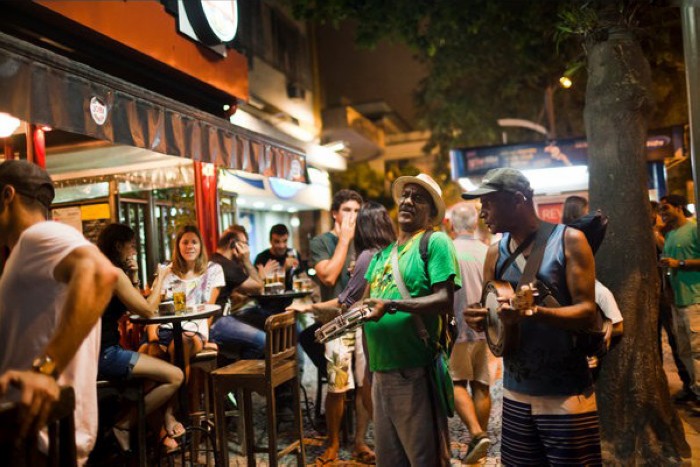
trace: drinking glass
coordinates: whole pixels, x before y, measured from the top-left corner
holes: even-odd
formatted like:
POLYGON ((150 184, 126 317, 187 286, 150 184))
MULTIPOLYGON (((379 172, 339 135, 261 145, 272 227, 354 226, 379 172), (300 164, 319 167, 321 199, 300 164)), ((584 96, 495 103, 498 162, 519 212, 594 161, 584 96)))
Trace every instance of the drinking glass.
POLYGON ((173 302, 176 316, 185 312, 186 306, 186 295, 185 284, 181 283, 177 283, 173 285, 173 302))

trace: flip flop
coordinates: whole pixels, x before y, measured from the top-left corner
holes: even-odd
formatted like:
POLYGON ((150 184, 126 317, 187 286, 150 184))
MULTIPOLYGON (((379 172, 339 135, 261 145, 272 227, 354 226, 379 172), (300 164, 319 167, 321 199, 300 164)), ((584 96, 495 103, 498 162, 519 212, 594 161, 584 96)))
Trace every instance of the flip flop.
POLYGON ((175 439, 167 435, 162 438, 160 443, 163 451, 166 454, 171 454, 180 450, 180 446, 175 439))
POLYGON ((170 438, 175 439, 182 437, 186 432, 186 430, 182 423, 178 421, 169 426, 171 427, 166 427, 166 432, 170 438))
POLYGON ((351 454, 351 458, 361 463, 366 464, 374 465, 376 462, 376 458, 375 454, 371 451, 369 447, 367 447, 366 450, 354 450, 351 454))
POLYGON ((130 431, 131 430, 114 426, 112 428, 112 433, 120 448, 124 453, 131 453, 130 443, 130 431))
POLYGON ((316 460, 316 465, 326 465, 334 463, 338 460, 337 456, 336 456, 332 458, 326 458, 321 455, 316 460))

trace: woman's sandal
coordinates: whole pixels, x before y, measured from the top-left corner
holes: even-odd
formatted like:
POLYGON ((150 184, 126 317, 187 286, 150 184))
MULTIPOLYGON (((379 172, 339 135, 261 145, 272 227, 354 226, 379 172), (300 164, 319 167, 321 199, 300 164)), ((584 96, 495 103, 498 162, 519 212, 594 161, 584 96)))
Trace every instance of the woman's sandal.
POLYGON ((121 428, 116 426, 112 426, 112 432, 114 437, 122 452, 127 453, 131 453, 130 440, 130 430, 125 428, 121 428))
POLYGON ((182 437, 186 432, 184 425, 181 422, 177 421, 168 426, 165 427, 166 432, 168 437, 175 439, 182 437))
POLYGON ((171 454, 178 451, 180 447, 179 443, 175 439, 168 435, 165 435, 161 440, 161 445, 163 450, 165 454, 171 454))

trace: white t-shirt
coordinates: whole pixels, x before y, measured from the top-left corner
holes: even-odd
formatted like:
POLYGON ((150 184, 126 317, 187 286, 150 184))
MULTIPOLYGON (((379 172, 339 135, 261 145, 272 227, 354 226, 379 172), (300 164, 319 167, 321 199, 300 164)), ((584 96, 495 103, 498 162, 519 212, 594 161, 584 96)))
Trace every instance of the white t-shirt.
MULTIPOLYGON (((177 283, 184 283, 186 290, 186 305, 191 306, 208 303, 211 297, 212 292, 216 288, 225 286, 225 279, 223 269, 219 264, 213 262, 209 262, 205 273, 195 278, 187 279, 183 279, 171 272, 163 281, 162 290, 166 290, 166 299, 172 299, 173 293, 173 285, 177 283)), ((209 334, 208 319, 197 319, 199 320, 183 321, 182 324, 183 331, 197 332, 201 334, 204 341, 208 341, 209 334)), ((171 323, 161 324, 161 328, 168 329, 173 328, 171 323)))
MULTIPOLYGON (((34 358, 41 356, 54 333, 66 298, 67 285, 55 280, 53 275, 56 267, 65 257, 78 247, 94 247, 75 228, 47 220, 31 226, 20 235, 18 242, 11 252, 0 280, 0 375, 9 369, 28 370, 34 358)), ((96 387, 97 368, 100 344, 100 323, 98 322, 59 378, 59 384, 73 386, 76 394, 75 420, 77 452, 80 466, 86 461, 96 439, 98 418, 96 387)), ((7 398, 16 400, 20 392, 12 391, 7 398)))
POLYGON ((595 302, 601 309, 606 318, 610 319, 613 325, 614 324, 624 321, 615 299, 611 291, 596 279, 595 284, 595 302))

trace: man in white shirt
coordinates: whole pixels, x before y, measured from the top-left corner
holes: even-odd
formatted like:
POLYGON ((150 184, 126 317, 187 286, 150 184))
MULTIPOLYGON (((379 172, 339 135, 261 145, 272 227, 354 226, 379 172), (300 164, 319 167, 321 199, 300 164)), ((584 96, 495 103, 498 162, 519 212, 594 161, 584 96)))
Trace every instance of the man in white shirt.
POLYGON ((76 443, 79 465, 84 464, 94 444, 97 428, 96 376, 100 341, 99 326, 95 326, 113 293, 118 272, 107 259, 77 231, 71 227, 46 220, 54 193, 51 179, 43 169, 26 161, 12 160, 0 163, 0 245, 12 249, 0 280, 0 397, 20 402, 23 414, 19 435, 23 437, 42 428, 59 394, 59 385, 72 385, 76 393, 76 443))

